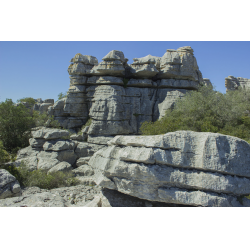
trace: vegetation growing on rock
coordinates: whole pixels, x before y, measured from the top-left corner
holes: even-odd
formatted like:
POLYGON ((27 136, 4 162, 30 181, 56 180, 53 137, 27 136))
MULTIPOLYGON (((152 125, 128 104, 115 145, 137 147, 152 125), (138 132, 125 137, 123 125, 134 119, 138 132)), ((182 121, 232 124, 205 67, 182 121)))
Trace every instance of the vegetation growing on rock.
POLYGON ((35 186, 44 189, 51 189, 55 188, 64 187, 74 186, 79 184, 79 181, 73 176, 72 172, 67 172, 65 173, 60 171, 51 173, 47 173, 41 170, 37 170, 31 171, 22 163, 18 168, 13 166, 5 165, 6 166, 1 166, 0 168, 5 169, 11 174, 18 180, 22 187, 31 187, 35 186))
POLYGON ((230 91, 225 94, 214 91, 213 87, 203 86, 197 91, 188 92, 185 97, 177 101, 173 109, 167 110, 165 116, 155 122, 144 122, 140 129, 143 135, 152 135, 163 134, 180 130, 189 130, 199 132, 211 132, 234 136, 250 142, 250 91, 240 89, 237 91, 230 91))

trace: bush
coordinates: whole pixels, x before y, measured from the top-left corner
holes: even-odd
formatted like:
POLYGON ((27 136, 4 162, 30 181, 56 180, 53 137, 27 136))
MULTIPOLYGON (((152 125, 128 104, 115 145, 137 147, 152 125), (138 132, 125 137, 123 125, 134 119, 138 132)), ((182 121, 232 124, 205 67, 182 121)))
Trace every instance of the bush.
POLYGON ((20 148, 25 147, 29 145, 28 139, 30 138, 30 134, 31 128, 34 123, 32 116, 30 113, 29 109, 25 108, 25 106, 21 104, 19 106, 15 106, 11 99, 6 99, 6 101, 0 103, 0 138, 6 151, 11 152, 16 151, 20 148))
POLYGON ((250 140, 250 91, 240 89, 236 91, 231 91, 224 94, 214 91, 212 87, 203 86, 197 91, 188 92, 185 97, 177 101, 173 109, 166 110, 166 115, 161 119, 154 122, 144 122, 141 126, 140 130, 143 135, 150 135, 163 134, 179 130, 188 130, 200 132, 211 132, 234 136, 238 137, 245 140, 250 140))
POLYGON ((30 104, 30 105, 34 105, 36 102, 34 98, 30 97, 25 97, 27 98, 22 98, 17 100, 17 102, 26 102, 30 104))
POLYGON ((62 187, 74 186, 79 184, 79 181, 75 178, 71 172, 64 173, 59 171, 59 172, 50 173, 48 174, 45 172, 41 170, 35 170, 31 172, 22 162, 20 166, 21 167, 7 166, 1 166, 1 168, 3 168, 10 172, 19 182, 22 187, 31 187, 35 186, 40 188, 43 189, 50 189, 62 187))
POLYGON ((38 111, 33 111, 33 118, 34 122, 33 127, 38 127, 43 126, 57 128, 61 128, 60 123, 56 120, 54 120, 54 116, 49 116, 46 112, 42 113, 41 113, 38 111))
POLYGON ((58 94, 58 100, 59 100, 67 96, 67 92, 63 93, 62 92, 58 94))

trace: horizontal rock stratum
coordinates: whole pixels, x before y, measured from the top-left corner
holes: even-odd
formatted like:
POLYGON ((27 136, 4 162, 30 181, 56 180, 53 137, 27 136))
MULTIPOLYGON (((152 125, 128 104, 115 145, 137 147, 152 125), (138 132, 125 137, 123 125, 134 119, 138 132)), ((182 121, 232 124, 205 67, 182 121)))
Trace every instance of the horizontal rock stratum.
POLYGON ((146 200, 177 204, 199 206, 241 206, 237 198, 243 195, 250 194, 250 145, 245 141, 235 137, 212 133, 203 133, 188 131, 176 131, 164 135, 148 136, 117 136, 108 142, 108 148, 102 149, 95 153, 90 160, 89 164, 95 171, 96 183, 106 188, 116 190, 122 193, 146 200))
POLYGON ((122 51, 113 50, 103 57, 99 64, 96 57, 87 55, 77 54, 71 59, 71 63, 68 70, 70 77, 70 86, 66 97, 58 101, 52 106, 47 108, 49 115, 54 115, 55 119, 58 120, 62 127, 69 129, 78 129, 87 122, 88 118, 92 118, 92 123, 88 132, 91 135, 96 135, 139 134, 139 129, 142 122, 147 121, 154 121, 162 117, 167 109, 172 108, 176 101, 181 98, 187 93, 209 83, 209 79, 204 80, 200 71, 192 48, 188 46, 174 50, 169 48, 164 55, 160 57, 150 55, 140 58, 134 58, 133 64, 127 64, 128 60, 122 51))

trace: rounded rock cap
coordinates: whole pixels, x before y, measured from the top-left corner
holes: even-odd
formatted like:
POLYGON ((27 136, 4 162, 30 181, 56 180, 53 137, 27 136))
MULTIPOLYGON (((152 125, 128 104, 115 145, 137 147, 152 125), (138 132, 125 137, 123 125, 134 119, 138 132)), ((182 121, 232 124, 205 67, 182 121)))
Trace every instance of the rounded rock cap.
POLYGON ((107 55, 102 58, 102 60, 106 61, 110 61, 119 60, 122 62, 125 62, 124 53, 121 51, 115 50, 111 50, 113 51, 110 51, 107 55))
POLYGON ((75 63, 79 63, 79 62, 81 63, 93 65, 98 65, 98 61, 96 57, 88 55, 83 55, 80 53, 78 53, 69 61, 75 63))

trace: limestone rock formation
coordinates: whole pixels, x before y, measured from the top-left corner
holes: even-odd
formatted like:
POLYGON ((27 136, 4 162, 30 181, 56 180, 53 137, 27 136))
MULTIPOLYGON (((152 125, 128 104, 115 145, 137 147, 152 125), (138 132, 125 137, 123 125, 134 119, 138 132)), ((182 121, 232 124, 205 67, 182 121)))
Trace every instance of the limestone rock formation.
POLYGON ((164 116, 166 109, 171 108, 177 100, 181 98, 189 91, 196 90, 200 85, 205 84, 195 58, 191 47, 182 47, 176 50, 168 50, 163 57, 158 57, 149 55, 141 58, 134 58, 134 62, 129 65, 122 51, 113 50, 103 57, 103 61, 99 65, 95 57, 78 54, 71 60, 72 63, 68 71, 70 75, 70 86, 68 92, 67 97, 57 102, 48 109, 48 114, 54 116, 64 128, 79 130, 87 121, 91 117, 92 123, 86 135, 110 136, 121 134, 138 134, 142 122, 147 121, 154 121, 164 116))
POLYGON ((161 59, 160 67, 160 71, 157 77, 161 79, 166 79, 170 78, 196 81, 200 83, 202 82, 202 75, 200 71, 199 70, 196 59, 193 54, 193 50, 191 47, 187 46, 186 47, 182 47, 176 50, 168 49, 161 59))
POLYGON ((240 86, 242 89, 246 89, 249 90, 250 88, 250 79, 239 77, 229 76, 225 78, 225 83, 226 91, 235 90, 237 90, 240 86))
POLYGON ((211 133, 201 133, 189 131, 178 131, 163 135, 151 136, 117 136, 108 142, 109 147, 98 150, 90 160, 89 164, 95 171, 95 179, 97 184, 103 187, 114 190, 142 199, 153 201, 177 204, 197 206, 241 206, 237 199, 243 195, 250 194, 250 145, 245 141, 235 137, 211 133))
POLYGON ((0 169, 0 199, 5 199, 5 198, 18 196, 21 194, 21 190, 19 182, 18 182, 14 176, 10 174, 7 170, 3 169, 0 169))

